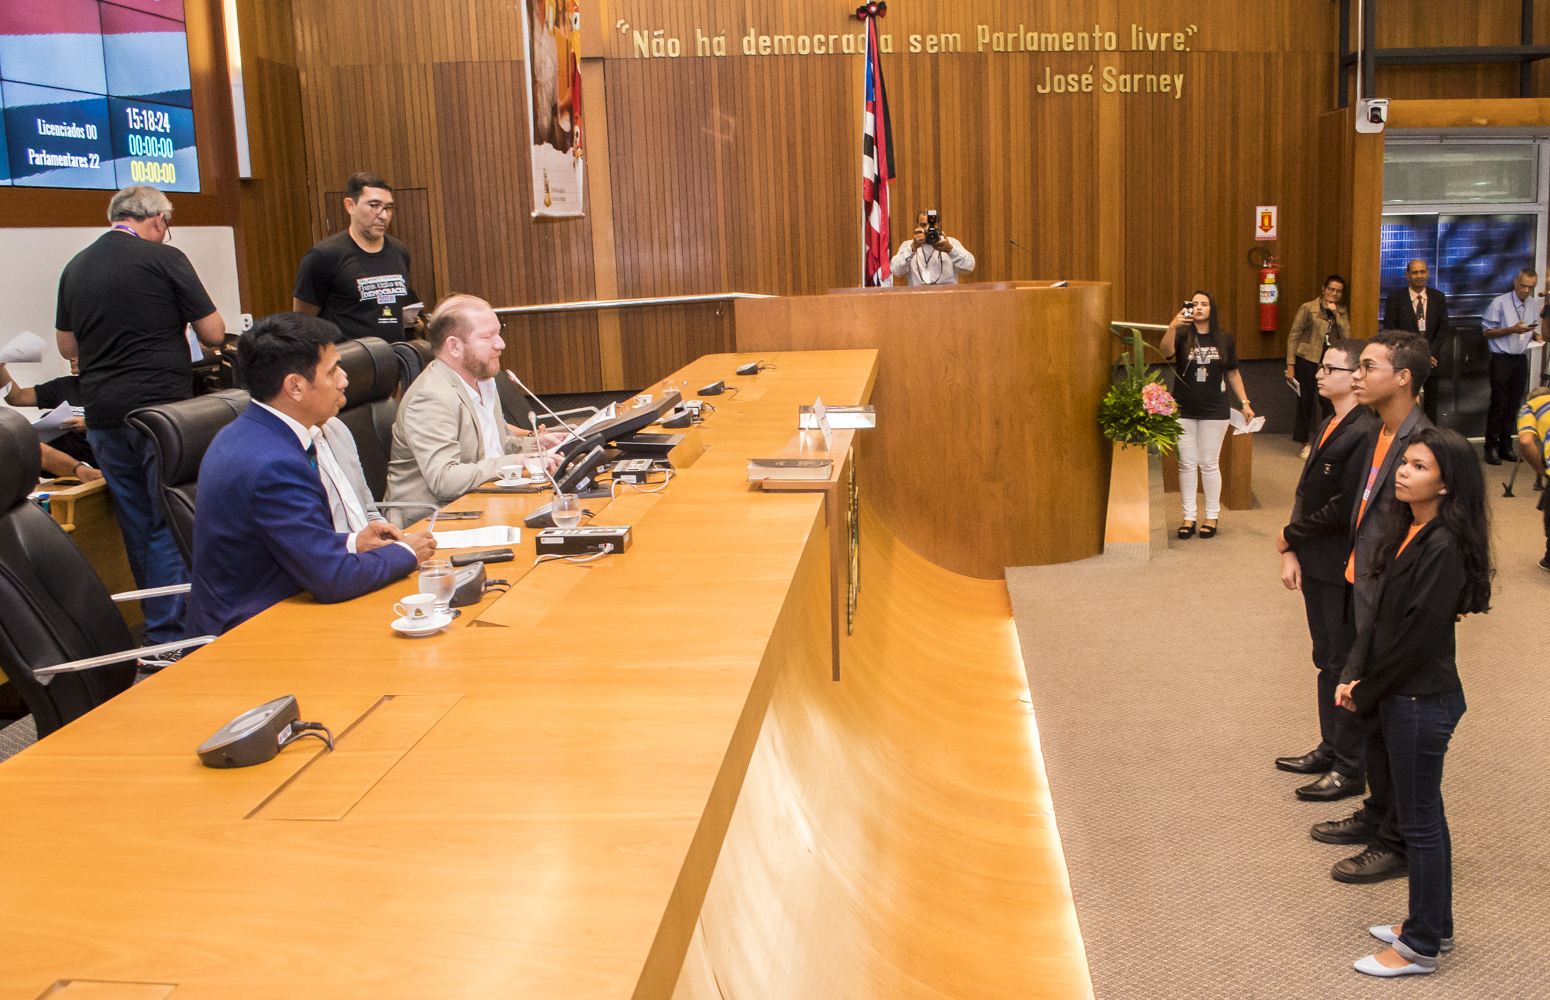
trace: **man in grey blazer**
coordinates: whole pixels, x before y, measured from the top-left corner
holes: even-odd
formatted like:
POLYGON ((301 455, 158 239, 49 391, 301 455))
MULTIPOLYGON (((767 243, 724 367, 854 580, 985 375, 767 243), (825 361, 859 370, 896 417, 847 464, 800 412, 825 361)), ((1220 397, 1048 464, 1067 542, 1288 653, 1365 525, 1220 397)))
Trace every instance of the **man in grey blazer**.
MULTIPOLYGON (((1395 473, 1415 432, 1432 424, 1416 405, 1416 397, 1432 369, 1430 344, 1421 336, 1402 331, 1385 329, 1372 338, 1363 352, 1352 382, 1358 403, 1372 407, 1381 419, 1353 459, 1369 468, 1352 514, 1352 550, 1346 576, 1351 585, 1354 627, 1363 631, 1376 613, 1378 581, 1370 576, 1376 544, 1386 522, 1400 513, 1394 489, 1395 473)), ((1347 819, 1316 824, 1311 830, 1313 838, 1327 843, 1368 845, 1361 853, 1336 863, 1331 874, 1337 881, 1361 884, 1407 875, 1408 868, 1404 840, 1398 828, 1386 743, 1376 715, 1366 722, 1365 756, 1369 794, 1361 809, 1347 819)))
MULTIPOLYGON (((498 477, 501 468, 520 464, 520 439, 526 432, 506 424, 493 378, 501 371, 500 355, 504 347, 498 318, 487 302, 470 295, 453 295, 438 305, 427 332, 436 357, 402 396, 394 424, 385 500, 394 504, 424 503, 425 508, 393 508, 389 515, 398 524, 408 523, 498 477)), ((564 440, 563 434, 539 436, 547 448, 564 440)))

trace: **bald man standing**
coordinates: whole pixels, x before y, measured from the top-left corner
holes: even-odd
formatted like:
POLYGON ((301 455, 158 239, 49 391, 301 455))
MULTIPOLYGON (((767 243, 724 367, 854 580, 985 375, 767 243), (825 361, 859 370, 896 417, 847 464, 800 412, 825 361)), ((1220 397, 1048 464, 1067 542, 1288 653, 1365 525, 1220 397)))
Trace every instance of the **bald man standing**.
POLYGON ((1416 259, 1409 262, 1406 272, 1407 287, 1395 290, 1387 297, 1382 325, 1384 329, 1404 330, 1421 335, 1427 340, 1431 350, 1433 367, 1423 386, 1422 408, 1427 418, 1435 424, 1437 420, 1437 397, 1440 383, 1438 367, 1447 336, 1451 333, 1446 294, 1429 286, 1429 266, 1425 260, 1416 259))

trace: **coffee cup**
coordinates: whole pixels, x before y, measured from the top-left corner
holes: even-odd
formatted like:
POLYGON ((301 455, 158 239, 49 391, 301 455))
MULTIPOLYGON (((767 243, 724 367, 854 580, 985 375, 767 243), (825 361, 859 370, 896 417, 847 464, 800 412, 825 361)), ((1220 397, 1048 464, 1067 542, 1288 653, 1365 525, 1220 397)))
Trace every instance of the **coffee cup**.
POLYGON ((417 623, 429 621, 434 615, 435 594, 418 593, 413 595, 402 598, 401 602, 395 604, 394 609, 401 617, 417 623))
POLYGON ((653 396, 648 393, 636 395, 632 400, 636 407, 649 405, 653 401, 653 396))
POLYGON ((507 482, 522 479, 525 472, 521 466, 507 466, 498 470, 498 474, 500 479, 507 482))

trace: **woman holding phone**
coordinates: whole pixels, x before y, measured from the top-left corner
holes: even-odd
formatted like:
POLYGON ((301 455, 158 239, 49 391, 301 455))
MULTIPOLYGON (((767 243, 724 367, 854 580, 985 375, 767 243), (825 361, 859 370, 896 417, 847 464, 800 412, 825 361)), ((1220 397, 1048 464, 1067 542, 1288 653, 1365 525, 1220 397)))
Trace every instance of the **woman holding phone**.
MULTIPOLYGON (((1455 622, 1460 616, 1489 610, 1492 572, 1483 479, 1473 447, 1457 432, 1427 427, 1415 433, 1405 451, 1392 488, 1399 503, 1378 541, 1373 571, 1378 580, 1377 614, 1364 628, 1334 697, 1340 706, 1380 723, 1398 828, 1405 842, 1409 871, 1409 914, 1402 924, 1385 923, 1368 928, 1371 934, 1392 947, 1354 962, 1357 971, 1383 977, 1432 973, 1440 954, 1453 948, 1451 843, 1440 790, 1444 759, 1452 734, 1466 708, 1455 657, 1455 622)), ((1379 779, 1369 750, 1369 774, 1379 779)))
POLYGON ((1178 443, 1178 463, 1184 522, 1177 535, 1184 540, 1197 533, 1197 470, 1205 487, 1205 518, 1198 528, 1201 539, 1216 535, 1222 480, 1219 468, 1220 447, 1228 431, 1230 402, 1239 401, 1246 420, 1254 417, 1238 368, 1235 338, 1220 329, 1213 296, 1198 290, 1170 323, 1159 344, 1164 358, 1173 362, 1177 377, 1174 393, 1184 431, 1178 443))

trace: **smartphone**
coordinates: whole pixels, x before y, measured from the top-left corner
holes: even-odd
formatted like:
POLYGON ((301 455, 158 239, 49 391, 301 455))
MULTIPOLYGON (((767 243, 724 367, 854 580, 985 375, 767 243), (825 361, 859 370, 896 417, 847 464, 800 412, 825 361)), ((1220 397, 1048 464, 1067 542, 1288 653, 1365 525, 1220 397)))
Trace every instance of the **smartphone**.
POLYGON ((1194 304, 1192 300, 1182 303, 1182 313, 1186 316, 1192 315, 1194 304))
POLYGON ((464 520, 479 519, 483 514, 483 510, 462 510, 452 512, 442 511, 437 515, 437 521, 464 520))

